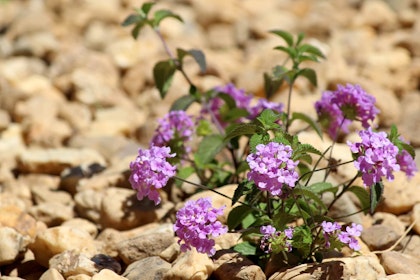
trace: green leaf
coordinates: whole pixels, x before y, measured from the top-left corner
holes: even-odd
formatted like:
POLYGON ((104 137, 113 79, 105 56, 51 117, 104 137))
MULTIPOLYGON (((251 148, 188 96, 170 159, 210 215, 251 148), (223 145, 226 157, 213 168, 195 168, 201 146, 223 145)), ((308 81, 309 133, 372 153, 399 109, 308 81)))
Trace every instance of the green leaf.
POLYGON ((310 228, 306 226, 299 226, 294 228, 292 246, 300 250, 305 259, 307 257, 310 252, 311 247, 312 243, 312 236, 310 228))
POLYGON ((227 135, 226 135, 224 140, 227 141, 228 141, 236 137, 246 135, 252 135, 256 133, 258 129, 258 126, 254 124, 248 123, 242 123, 240 124, 235 124, 228 132, 227 130, 227 135))
POLYGON ((138 13, 143 13, 142 15, 146 18, 151 9, 155 4, 155 2, 145 2, 141 7, 141 9, 136 11, 140 12, 138 13))
POLYGON ((235 190, 234 194, 232 198, 232 206, 238 201, 241 196, 248 192, 252 189, 253 185, 252 181, 250 181, 244 180, 246 181, 242 181, 235 190))
POLYGON ((204 137, 202 141, 200 143, 198 147, 198 149, 195 155, 194 156, 194 160, 198 167, 200 168, 204 166, 206 164, 212 161, 216 155, 218 153, 222 150, 225 145, 225 141, 224 143, 223 138, 221 135, 209 135, 205 137, 204 137))
POLYGON ((363 212, 367 213, 367 211, 370 207, 370 197, 369 193, 365 188, 358 186, 352 186, 347 190, 349 191, 356 195, 357 199, 358 198, 362 209, 367 209, 363 212))
POLYGON ((296 55, 296 51, 295 49, 291 47, 278 46, 274 48, 274 49, 282 51, 286 53, 294 60, 297 54, 296 55))
POLYGON ((129 15, 124 21, 123 21, 121 25, 124 26, 128 26, 132 24, 134 24, 142 20, 142 17, 141 16, 134 14, 129 15))
POLYGON ((317 57, 325 58, 325 55, 316 47, 312 45, 307 44, 303 44, 298 48, 301 53, 308 53, 316 56, 317 57))
POLYGON ((229 213, 227 220, 227 224, 229 229, 232 230, 236 229, 239 225, 241 225, 243 220, 249 215, 252 213, 252 208, 249 207, 244 205, 240 205, 232 209, 229 213))
POLYGON ((205 73, 207 68, 206 61, 204 53, 200 50, 197 49, 185 50, 178 48, 177 50, 177 54, 178 60, 182 63, 185 56, 190 56, 196 61, 200 68, 201 73, 205 73))
POLYGON ((181 22, 183 22, 182 18, 178 15, 169 10, 159 10, 154 13, 153 23, 153 27, 158 27, 161 21, 166 18, 173 18, 181 22))
POLYGON ((370 213, 372 216, 379 202, 381 201, 384 187, 383 183, 382 182, 375 183, 370 189, 370 213))
POLYGON ((236 102, 233 98, 233 97, 228 94, 222 92, 218 92, 217 95, 217 97, 222 98, 225 103, 225 104, 229 109, 234 108, 236 108, 236 102))
POLYGON ((293 36, 289 33, 285 31, 281 30, 271 30, 270 33, 272 33, 282 38, 286 43, 289 47, 293 46, 293 36))
POLYGON ((264 127, 264 128, 268 129, 273 128, 273 125, 274 123, 277 128, 277 126, 276 122, 280 119, 280 114, 277 113, 272 110, 268 109, 266 109, 262 111, 262 113, 257 117, 257 121, 258 119, 264 127))
POLYGON ((257 251, 257 249, 256 245, 249 243, 251 242, 246 241, 238 244, 233 247, 234 250, 246 256, 249 255, 253 256, 256 255, 257 251))
POLYGON ((297 74, 303 76, 308 79, 308 80, 312 85, 316 87, 317 85, 317 78, 316 73, 313 69, 309 68, 302 68, 304 69, 300 69, 297 74))
POLYGON ((206 136, 212 134, 213 130, 210 122, 204 119, 200 119, 196 128, 196 132, 198 136, 206 136))
POLYGON ((260 144, 266 144, 268 139, 267 135, 255 134, 253 134, 250 139, 249 142, 250 151, 251 153, 255 153, 256 151, 256 146, 260 144))
POLYGON ((319 207, 316 207, 320 210, 326 211, 327 209, 327 208, 320 198, 318 194, 313 191, 314 190, 307 188, 303 188, 297 187, 293 189, 293 193, 294 193, 297 195, 301 195, 305 197, 307 199, 309 199, 315 202, 319 207))
POLYGON ((185 110, 193 103, 197 100, 196 99, 195 96, 189 94, 187 95, 182 96, 179 98, 174 102, 173 103, 170 109, 170 111, 174 111, 185 110))
POLYGON ((301 42, 302 42, 305 36, 304 33, 302 33, 302 32, 298 34, 297 43, 296 41, 296 46, 299 46, 301 42))
POLYGON ((331 192, 335 194, 338 190, 338 188, 333 186, 331 183, 325 182, 318 182, 304 188, 310 189, 313 192, 317 194, 322 194, 326 192, 331 192))
POLYGON ((315 131, 320 137, 322 140, 322 130, 318 123, 309 116, 303 113, 297 112, 293 112, 292 115, 291 122, 293 122, 295 120, 301 120, 307 123, 310 127, 314 129, 315 131))
POLYGON ((282 211, 278 211, 273 217, 273 223, 274 227, 281 230, 285 228, 286 228, 287 224, 291 223, 292 222, 296 219, 296 216, 290 214, 282 211))
POLYGON ((153 69, 153 74, 156 86, 159 91, 160 95, 162 99, 166 96, 167 91, 168 91, 172 81, 173 77, 174 74, 176 70, 176 66, 173 60, 172 59, 164 61, 161 61, 156 64, 153 69))

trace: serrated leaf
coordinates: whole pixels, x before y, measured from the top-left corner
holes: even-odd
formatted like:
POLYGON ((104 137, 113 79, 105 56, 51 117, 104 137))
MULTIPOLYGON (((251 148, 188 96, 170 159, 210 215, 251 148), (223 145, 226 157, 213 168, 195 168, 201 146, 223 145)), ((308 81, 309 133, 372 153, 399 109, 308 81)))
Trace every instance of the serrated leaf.
POLYGON ((238 244, 233 247, 233 249, 243 255, 249 255, 253 256, 256 255, 257 251, 257 249, 256 245, 249 243, 251 242, 246 241, 238 244))
POLYGON ((244 205, 241 205, 234 208, 230 211, 227 219, 227 223, 229 230, 233 230, 237 228, 238 226, 242 224, 242 222, 246 217, 252 213, 252 208, 249 207, 244 205))
POLYGON ((266 136, 259 134, 253 134, 250 139, 249 144, 251 154, 256 152, 256 146, 260 144, 266 144, 266 141, 264 141, 268 138, 266 136))
POLYGON ((178 15, 169 10, 159 10, 154 13, 153 22, 153 27, 158 27, 161 21, 166 18, 173 18, 181 22, 183 22, 182 18, 178 15))
POLYGON ((362 209, 367 209, 363 212, 366 213, 367 213, 367 211, 370 207, 370 197, 369 193, 365 188, 357 186, 352 186, 347 190, 355 194, 359 201, 362 209))
POLYGON ((232 198, 232 207, 239 199, 239 198, 251 189, 253 184, 251 181, 242 181, 235 190, 234 194, 232 198))
POLYGON ((379 183, 375 183, 370 189, 370 213, 372 216, 379 202, 381 201, 383 192, 384 186, 382 182, 377 182, 379 183))
POLYGON ((415 154, 415 149, 410 145, 406 143, 402 142, 400 144, 402 149, 403 149, 409 153, 413 159, 415 159, 416 153, 415 154))
POLYGON ((304 188, 310 189, 313 192, 317 194, 322 194, 326 192, 331 192, 335 194, 338 190, 338 187, 334 187, 331 183, 325 182, 318 182, 304 188))
POLYGON ((310 127, 314 129, 315 131, 320 137, 322 140, 322 130, 318 123, 309 116, 303 113, 299 112, 293 112, 292 115, 291 122, 298 119, 303 121, 307 123, 310 127))
POLYGON ((281 30, 273 30, 269 32, 272 33, 282 38, 286 43, 289 47, 293 46, 293 36, 289 33, 285 31, 281 30))
POLYGON ((262 112, 257 118, 264 127, 264 128, 268 129, 273 127, 273 123, 274 125, 280 118, 280 114, 277 113, 270 109, 266 109, 262 111, 262 112))
POLYGON ((166 96, 166 94, 170 87, 173 77, 174 74, 176 70, 176 66, 173 60, 168 60, 159 62, 154 66, 153 70, 153 74, 156 86, 159 91, 160 95, 162 99, 166 96))
POLYGON ((299 70, 298 75, 302 76, 308 79, 309 82, 316 87, 317 85, 317 78, 316 73, 313 69, 309 68, 304 68, 299 70))
POLYGON ((315 202, 318 206, 317 208, 320 210, 326 211, 327 209, 327 208, 320 198, 318 194, 313 191, 314 190, 307 188, 303 188, 297 187, 293 189, 293 193, 297 195, 301 195, 305 197, 307 199, 309 199, 315 202))
POLYGON ((190 105, 196 101, 196 100, 195 96, 193 96, 189 94, 190 95, 186 95, 182 96, 175 101, 172 105, 170 109, 170 111, 176 111, 183 110, 183 111, 187 109, 190 105))
POLYGON ((258 126, 254 124, 248 123, 242 123, 240 124, 234 125, 232 129, 229 131, 227 133, 224 140, 227 141, 231 140, 233 138, 240 136, 247 135, 251 135, 256 133, 258 129, 258 126))
POLYGON ((222 150, 225 145, 225 141, 224 143, 223 138, 221 135, 209 135, 205 137, 204 137, 202 141, 199 143, 198 149, 195 155, 194 156, 194 160, 197 165, 199 168, 212 161, 216 155, 218 153, 222 150))
POLYGON ((134 24, 142 20, 141 16, 134 14, 132 14, 128 16, 121 24, 123 26, 128 26, 132 24, 134 24))

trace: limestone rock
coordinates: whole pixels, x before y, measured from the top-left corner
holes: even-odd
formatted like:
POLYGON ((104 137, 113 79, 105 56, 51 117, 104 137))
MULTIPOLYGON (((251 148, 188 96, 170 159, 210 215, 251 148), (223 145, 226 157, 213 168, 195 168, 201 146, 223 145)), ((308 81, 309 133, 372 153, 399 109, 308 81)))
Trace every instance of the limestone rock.
POLYGON ((72 250, 68 250, 56 255, 49 260, 49 267, 57 270, 61 274, 65 277, 68 277, 73 275, 84 274, 92 276, 99 271, 94 262, 86 255, 82 253, 78 253, 72 250))
POLYGON ((362 232, 361 239, 368 245, 371 250, 383 250, 388 248, 396 242, 400 236, 394 231, 392 227, 389 227, 385 225, 373 225, 373 226, 363 230, 362 232))
POLYGON ((199 253, 194 249, 193 249, 181 254, 175 261, 170 269, 164 274, 162 279, 169 280, 186 280, 191 279, 202 280, 206 280, 212 274, 213 270, 213 263, 211 259, 207 255, 199 253))
POLYGON ((1 239, 0 248, 0 265, 8 264, 14 262, 16 258, 23 254, 26 250, 30 240, 29 236, 23 235, 13 228, 5 226, 0 226, 0 241, 1 239))
POLYGON ((266 276, 260 267, 256 265, 246 257, 241 255, 238 253, 231 250, 222 250, 218 251, 214 257, 215 263, 214 271, 212 275, 217 279, 233 279, 238 280, 242 279, 265 280, 266 276))
POLYGON ((57 269, 53 268, 49 268, 48 270, 44 272, 39 280, 65 280, 65 279, 60 273, 57 269))
POLYGON ((389 274, 394 274, 398 273, 409 274, 420 274, 420 263, 418 259, 409 256, 404 254, 393 251, 389 251, 382 254, 381 258, 381 262, 385 270, 389 274))
POLYGON ((140 279, 149 280, 162 279, 164 274, 171 268, 171 264, 167 262, 156 256, 151 256, 153 257, 148 257, 134 262, 129 265, 128 266, 122 276, 130 280, 135 280, 140 279))

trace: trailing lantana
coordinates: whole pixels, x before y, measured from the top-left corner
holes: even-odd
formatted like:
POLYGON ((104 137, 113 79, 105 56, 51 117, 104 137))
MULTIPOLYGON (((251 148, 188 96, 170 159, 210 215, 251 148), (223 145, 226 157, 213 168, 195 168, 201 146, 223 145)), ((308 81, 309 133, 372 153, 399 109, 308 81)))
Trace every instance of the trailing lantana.
POLYGON ((414 149, 403 140, 394 125, 389 134, 371 126, 379 112, 375 105, 375 98, 358 85, 338 85, 336 90, 324 92, 320 100, 314 104, 318 121, 303 113, 290 111, 294 82, 304 76, 312 85, 317 86, 316 74, 313 69, 300 67, 303 61, 316 62, 325 56, 315 47, 305 43, 303 33, 296 38, 282 30, 270 31, 282 39, 286 44, 275 48, 289 55, 290 69, 285 65, 274 67, 271 74, 264 73, 265 89, 268 98, 287 82, 289 90, 287 106, 261 98, 257 99, 231 83, 205 91, 196 87, 183 69, 183 61, 186 56, 192 57, 204 72, 206 66, 205 57, 202 51, 177 49, 176 58, 170 51, 160 32, 159 25, 164 18, 182 19, 177 15, 168 10, 157 10, 151 17, 150 12, 155 3, 146 3, 124 21, 124 25, 134 24, 133 36, 137 37, 141 29, 148 25, 152 27, 163 44, 170 59, 158 62, 153 70, 156 85, 162 97, 165 97, 175 72, 179 71, 190 85, 187 94, 175 101, 169 113, 160 120, 148 149, 139 149, 138 157, 130 164, 131 174, 129 180, 139 199, 147 197, 157 204, 161 203, 159 192, 170 182, 179 182, 166 187, 173 188, 185 183, 225 196, 217 188, 229 183, 238 184, 235 191, 230 198, 232 207, 227 216, 227 226, 219 222, 225 208, 213 208, 210 198, 201 198, 195 201, 189 200, 180 206, 175 218, 174 227, 182 252, 194 248, 199 252, 214 256, 216 250, 214 237, 230 232, 241 232, 241 242, 232 248, 245 255, 258 256, 261 266, 271 256, 293 254, 299 262, 320 261, 325 251, 340 250, 344 245, 355 251, 360 251, 359 239, 363 227, 355 223, 347 225, 331 217, 329 211, 346 191, 354 192, 359 199, 362 211, 372 213, 380 202, 383 188, 382 179, 393 180, 395 172, 402 171, 410 178, 417 172, 414 149), (299 133, 290 134, 289 129, 295 120, 306 122, 322 138, 322 128, 332 138, 333 144, 325 151, 320 151, 308 143, 300 143, 299 133), (346 142, 354 161, 344 162, 331 157, 334 144, 342 139, 350 130, 352 122, 360 122, 363 130, 359 131, 361 142, 346 142), (353 163, 355 169, 355 177, 337 185, 328 184, 327 178, 338 166, 353 163), (198 116, 189 115, 185 112, 193 102, 202 106, 198 116), (311 182, 314 172, 325 172, 324 180, 311 182), (322 198, 327 191, 333 195, 333 200, 327 206, 322 198), (194 173, 199 181, 193 183, 186 179, 194 173), (363 187, 353 185, 360 176, 363 182, 363 187), (321 161, 327 162, 327 167, 319 168, 321 161), (196 148, 189 143, 198 143, 196 148))

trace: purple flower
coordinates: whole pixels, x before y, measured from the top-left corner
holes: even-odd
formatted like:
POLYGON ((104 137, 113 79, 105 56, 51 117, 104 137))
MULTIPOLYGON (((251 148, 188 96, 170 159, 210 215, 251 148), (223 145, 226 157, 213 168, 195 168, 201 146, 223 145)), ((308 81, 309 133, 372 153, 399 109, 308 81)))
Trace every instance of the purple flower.
POLYGON ((153 146, 149 149, 139 149, 138 155, 134 161, 130 163, 131 174, 129 178, 129 181, 133 189, 137 190, 137 199, 142 200, 145 196, 154 201, 156 205, 160 203, 161 199, 157 190, 165 186, 170 178, 176 175, 176 167, 167 162, 166 158, 174 157, 176 154, 170 154, 170 147, 159 147, 153 146))
POLYGON ((373 132, 370 127, 368 130, 360 131, 359 134, 363 142, 355 143, 347 142, 352 152, 356 154, 357 158, 354 164, 357 170, 359 170, 362 174, 362 179, 365 186, 369 187, 381 181, 381 177, 385 177, 390 181, 394 179, 393 171, 400 171, 400 166, 397 161, 398 149, 387 137, 386 132, 373 132))
POLYGON ((345 231, 343 231, 338 234, 338 238, 342 243, 346 244, 352 249, 356 251, 360 250, 360 246, 357 239, 354 237, 359 237, 363 228, 362 226, 358 224, 352 223, 352 227, 347 226, 345 231))
POLYGON ((341 229, 341 226, 336 222, 332 223, 332 222, 323 221, 321 224, 325 241, 325 247, 328 248, 330 247, 330 237, 336 233, 337 231, 341 229))
POLYGON ((368 94, 358 85, 347 84, 346 86, 338 85, 336 91, 327 91, 323 93, 321 100, 315 103, 315 107, 321 124, 328 130, 328 134, 334 139, 341 128, 344 132, 348 132, 348 126, 353 120, 361 121, 363 128, 369 128, 369 121, 373 121, 375 117, 380 111, 375 106, 376 101, 374 97, 368 94))
POLYGON ((409 178, 413 177, 418 170, 416 163, 413 158, 406 150, 402 150, 397 156, 397 162, 400 166, 401 171, 405 172, 407 177, 409 177, 409 178))
POLYGON ((248 180, 254 181, 258 188, 263 191, 268 191, 271 195, 280 196, 283 194, 283 189, 284 185, 293 188, 298 178, 298 174, 295 169, 299 162, 291 160, 292 153, 292 149, 290 146, 281 144, 275 142, 271 142, 266 145, 260 144, 256 146, 256 152, 248 155, 247 159, 250 169, 248 176, 248 180))
POLYGON ((273 252, 278 253, 286 249, 288 252, 292 251, 292 241, 294 229, 290 227, 286 229, 282 232, 283 231, 278 231, 270 225, 260 227, 260 233, 263 234, 260 243, 260 249, 266 253, 270 253, 273 252))
MULTIPOLYGON (((171 111, 158 121, 159 124, 151 141, 151 145, 162 147, 163 146, 169 146, 172 140, 177 140, 183 143, 190 141, 194 132, 194 123, 191 117, 184 111, 171 111)), ((189 147, 183 146, 183 150, 176 152, 181 153, 189 152, 189 147)))
POLYGON ((176 215, 176 222, 174 225, 174 230, 179 238, 178 244, 181 244, 181 251, 185 252, 193 247, 195 247, 199 253, 205 253, 211 256, 215 254, 215 248, 214 250, 215 241, 210 237, 214 236, 218 236, 227 232, 227 227, 222 225, 217 219, 217 217, 223 214, 224 207, 217 209, 212 207, 211 200, 208 198, 201 198, 196 201, 187 201, 184 206, 184 207, 179 210, 176 215))

